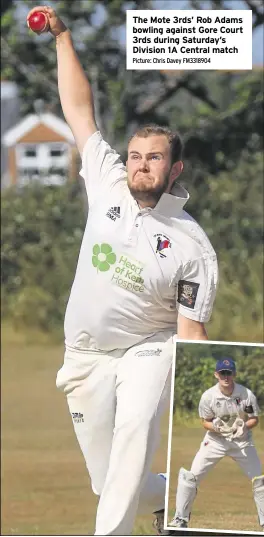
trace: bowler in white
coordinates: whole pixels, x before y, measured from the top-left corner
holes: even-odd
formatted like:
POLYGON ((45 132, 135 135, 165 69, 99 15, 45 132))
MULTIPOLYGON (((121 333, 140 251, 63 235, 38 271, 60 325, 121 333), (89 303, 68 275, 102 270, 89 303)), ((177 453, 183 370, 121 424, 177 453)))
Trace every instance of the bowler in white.
POLYGON ((56 39, 59 96, 64 115, 74 135, 82 160, 81 176, 84 180, 88 198, 89 212, 75 275, 65 315, 65 350, 64 363, 57 376, 57 385, 66 395, 75 431, 90 476, 92 489, 99 497, 94 535, 128 535, 132 533, 135 518, 138 512, 155 513, 155 527, 159 535, 169 534, 164 528, 165 479, 150 472, 159 439, 160 419, 167 405, 170 393, 170 377, 175 337, 196 340, 207 339, 204 323, 210 318, 216 291, 217 279, 217 264, 216 255, 205 233, 198 224, 184 209, 189 197, 187 191, 175 182, 182 170, 182 145, 179 135, 164 127, 150 125, 137 130, 129 142, 126 166, 103 138, 96 125, 92 90, 74 49, 70 32, 52 8, 40 6, 49 18, 50 31, 56 39))

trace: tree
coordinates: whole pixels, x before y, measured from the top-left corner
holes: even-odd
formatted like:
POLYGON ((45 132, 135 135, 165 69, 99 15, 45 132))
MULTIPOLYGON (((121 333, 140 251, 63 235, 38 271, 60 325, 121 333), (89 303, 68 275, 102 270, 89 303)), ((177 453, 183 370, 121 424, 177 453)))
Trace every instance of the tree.
MULTIPOLYGON (((264 8, 262 0, 243 0, 246 7, 252 11, 253 19, 253 30, 264 23, 264 8)), ((211 5, 207 9, 214 9, 218 10, 222 9, 226 10, 231 9, 229 4, 224 0, 211 0, 211 2, 207 2, 211 5)), ((191 7, 194 9, 203 9, 203 3, 199 0, 190 0, 191 7)))
MULTIPOLYGON (((95 0, 76 0, 72 2, 61 0, 54 6, 71 29, 76 47, 82 63, 97 90, 96 95, 97 113, 100 126, 111 143, 119 144, 124 137, 124 130, 132 131, 134 126, 151 121, 163 123, 168 122, 168 113, 164 108, 171 98, 183 90, 212 110, 218 110, 218 104, 211 94, 209 86, 204 79, 199 76, 199 72, 183 72, 172 75, 157 71, 125 71, 125 46, 121 42, 121 31, 125 24, 127 6, 131 9, 155 9, 155 2, 148 0, 134 0, 127 4, 121 0, 99 2, 95 0)), ((25 23, 27 10, 35 5, 35 0, 13 0, 1 18, 2 32, 2 78, 11 79, 17 82, 21 93, 23 108, 23 113, 31 111, 35 99, 45 99, 51 109, 61 114, 57 88, 56 61, 53 39, 49 36, 36 36, 29 31, 25 23)), ((224 2, 217 2, 218 7, 224 6, 224 2)), ((215 6, 216 2, 210 1, 211 7, 215 6)))
POLYGON ((12 7, 13 1, 14 0, 1 0, 1 16, 9 9, 12 7))
POLYGON ((227 357, 232 358, 236 363, 237 373, 236 382, 243 385, 252 390, 256 396, 261 410, 264 408, 264 371, 262 366, 264 354, 263 348, 257 346, 255 347, 236 345, 232 346, 229 344, 224 345, 212 344, 207 345, 182 343, 178 342, 176 350, 176 364, 175 377, 174 400, 174 408, 177 413, 190 414, 198 418, 198 406, 202 394, 216 383, 214 376, 215 365, 217 360, 227 357))

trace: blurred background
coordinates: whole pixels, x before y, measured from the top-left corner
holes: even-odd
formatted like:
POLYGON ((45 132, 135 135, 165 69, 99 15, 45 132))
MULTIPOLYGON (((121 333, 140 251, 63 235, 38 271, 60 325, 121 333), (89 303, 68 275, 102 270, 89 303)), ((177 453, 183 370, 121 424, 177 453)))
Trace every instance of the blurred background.
MULTIPOLYGON (((245 386, 251 390, 256 395, 262 416, 264 413, 264 346, 252 345, 253 346, 222 344, 188 344, 178 343, 177 348, 175 382, 174 405, 174 410, 178 416, 183 416, 188 415, 188 419, 193 418, 197 418, 198 405, 203 392, 218 382, 214 376, 216 361, 228 356, 236 362, 237 369, 236 382, 245 386)), ((261 422, 264 430, 264 421, 261 422)))
MULTIPOLYGON (((255 394, 260 409, 259 424, 252 432, 255 445, 263 467, 264 465, 264 346, 254 346, 219 344, 198 344, 178 343, 177 348, 174 393, 174 411, 172 431, 170 446, 170 473, 168 507, 169 514, 168 521, 174 516, 178 475, 181 466, 189 470, 206 432, 202 425, 198 412, 198 407, 202 394, 217 383, 214 374, 216 361, 225 357, 232 358, 236 363, 237 373, 236 382, 245 386, 255 394)), ((232 459, 225 457, 211 470, 200 484, 193 509, 189 527, 237 531, 260 531, 255 504, 253 499, 251 482, 242 472, 238 466, 232 459)))
MULTIPOLYGON (((209 338, 216 340, 263 342, 263 332, 263 29, 264 13, 262 0, 159 1, 87 0, 63 1, 49 2, 69 26, 81 61, 94 89, 97 122, 105 138, 126 159, 127 140, 138 126, 148 122, 166 125, 180 132, 185 144, 185 170, 179 180, 192 195, 186 209, 206 231, 218 255, 220 274, 220 281, 212 319, 208 325, 209 338), (125 36, 126 9, 251 9, 253 16, 253 71, 126 71, 125 36)), ((64 398, 55 390, 55 375, 63 360, 63 322, 65 309, 75 270, 87 214, 87 200, 79 174, 80 161, 71 132, 64 120, 58 97, 54 40, 49 34, 37 36, 26 27, 26 14, 37 2, 22 0, 1 0, 1 190, 2 246, 1 252, 2 306, 2 530, 6 535, 85 534, 93 531, 96 499, 90 491, 89 479, 73 433, 64 398)), ((161 451, 156 463, 158 471, 166 470, 167 421, 163 429, 161 451)), ((140 535, 152 534, 151 517, 140 519, 135 531, 140 535)))

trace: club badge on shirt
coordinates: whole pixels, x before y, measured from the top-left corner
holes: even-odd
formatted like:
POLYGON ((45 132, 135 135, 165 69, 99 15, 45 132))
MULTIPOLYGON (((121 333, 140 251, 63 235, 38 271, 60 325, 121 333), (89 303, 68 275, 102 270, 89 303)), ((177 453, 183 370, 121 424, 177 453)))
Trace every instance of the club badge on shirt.
POLYGON ((178 302, 186 307, 193 309, 194 309, 195 304, 199 287, 200 284, 183 280, 180 280, 178 284, 178 302))
POLYGON ((157 234, 153 236, 156 238, 156 253, 158 253, 161 258, 167 257, 166 253, 166 249, 171 248, 171 243, 169 238, 162 234, 157 234))

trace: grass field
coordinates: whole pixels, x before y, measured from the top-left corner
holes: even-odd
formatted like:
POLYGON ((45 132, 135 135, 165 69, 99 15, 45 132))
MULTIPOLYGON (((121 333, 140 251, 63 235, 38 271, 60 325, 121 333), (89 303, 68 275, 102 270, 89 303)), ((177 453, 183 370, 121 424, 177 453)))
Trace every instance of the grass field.
MULTIPOLYGON (((55 388, 55 377, 63 358, 63 346, 51 346, 45 339, 40 340, 35 334, 35 343, 30 345, 15 334, 2 330, 2 462, 1 467, 2 535, 93 535, 97 500, 91 491, 89 477, 73 431, 71 419, 68 413, 65 397, 55 388)), ((166 471, 168 417, 164 416, 162 442, 154 464, 154 471, 166 471)), ((152 524, 152 514, 144 518, 138 518, 134 531, 135 535, 154 535, 152 524)))
MULTIPOLYGON (((235 462, 227 457, 215 467, 201 483, 193 508, 191 520, 189 527, 209 529, 249 531, 260 531, 256 509, 252 494, 250 481, 244 476, 235 462)), ((175 501, 178 473, 181 466, 190 469, 191 463, 198 449, 204 435, 203 429, 198 421, 193 421, 187 426, 182 425, 175 419, 173 424, 170 477, 170 484, 168 510, 169 514, 168 519, 169 521, 175 513, 175 501)), ((254 430, 255 444, 262 462, 264 464, 264 433, 263 424, 254 430)))

